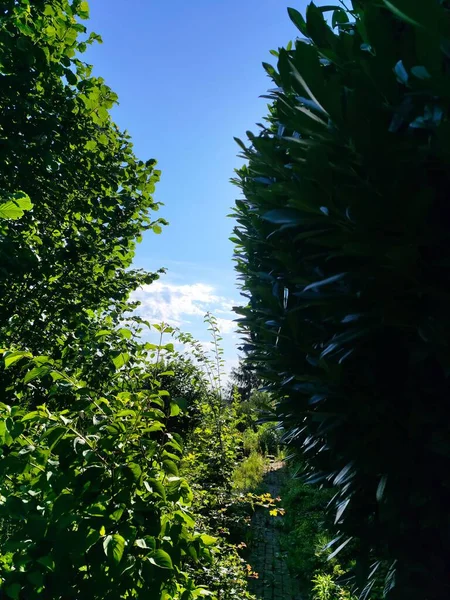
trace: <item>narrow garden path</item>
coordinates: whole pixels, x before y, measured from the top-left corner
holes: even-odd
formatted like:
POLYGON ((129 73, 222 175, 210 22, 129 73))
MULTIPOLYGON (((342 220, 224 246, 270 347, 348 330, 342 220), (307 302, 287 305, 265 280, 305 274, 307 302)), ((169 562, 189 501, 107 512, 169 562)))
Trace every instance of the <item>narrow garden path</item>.
MULTIPOLYGON (((252 520, 252 550, 249 561, 252 568, 258 575, 258 579, 252 579, 250 583, 250 591, 255 594, 258 600, 301 600, 296 580, 290 576, 285 560, 282 554, 279 542, 278 521, 284 517, 276 517, 270 516, 268 510, 256 510, 256 512, 252 520)), ((268 468, 263 482, 264 486, 274 499, 278 497, 286 477, 285 463, 281 462, 272 462, 268 468)))

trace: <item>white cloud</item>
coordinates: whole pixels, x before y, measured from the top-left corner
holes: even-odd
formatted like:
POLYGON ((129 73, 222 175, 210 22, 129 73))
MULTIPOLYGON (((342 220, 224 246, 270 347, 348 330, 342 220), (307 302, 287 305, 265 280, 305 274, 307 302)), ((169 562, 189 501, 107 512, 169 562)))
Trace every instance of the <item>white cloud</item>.
MULTIPOLYGON (((237 364, 237 345, 236 332, 237 324, 232 320, 237 317, 232 311, 232 307, 239 303, 231 297, 226 297, 220 293, 219 289, 224 289, 223 281, 216 285, 198 282, 190 283, 179 283, 175 280, 167 281, 163 279, 142 287, 133 293, 132 299, 141 302, 137 312, 141 317, 153 323, 165 322, 184 331, 189 331, 199 342, 205 352, 213 359, 214 346, 208 330, 208 325, 203 322, 205 314, 209 311, 216 317, 216 321, 221 334, 222 340, 218 345, 223 348, 224 369, 224 382, 228 378, 231 368, 237 364)), ((175 343, 177 351, 184 352, 188 355, 192 354, 192 349, 189 344, 185 345, 178 340, 167 340, 175 343)), ((157 334, 152 330, 149 335, 155 336, 155 344, 157 334)))
POLYGON ((225 334, 234 333, 236 329, 237 325, 232 319, 218 318, 217 319, 217 324, 219 329, 222 334, 225 334))
POLYGON ((210 353, 214 352, 214 347, 215 349, 214 343, 211 341, 201 341, 199 342, 202 347, 203 351, 206 353, 210 353))
MULTIPOLYGON (((151 284, 145 285, 133 293, 133 300, 138 300, 141 304, 138 311, 145 319, 161 322, 165 322, 172 325, 179 326, 190 321, 185 317, 203 317, 209 310, 213 313, 227 311, 232 304, 231 300, 218 295, 212 285, 202 283, 180 284, 166 283, 159 280, 151 284)), ((219 326, 223 333, 227 333, 233 330, 232 321, 224 318, 218 318, 219 326)))

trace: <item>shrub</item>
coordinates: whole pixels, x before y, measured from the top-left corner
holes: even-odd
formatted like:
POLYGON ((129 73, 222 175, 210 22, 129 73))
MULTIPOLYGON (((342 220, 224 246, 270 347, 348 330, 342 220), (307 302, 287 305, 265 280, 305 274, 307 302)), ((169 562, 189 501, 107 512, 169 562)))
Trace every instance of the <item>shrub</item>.
POLYGON ((259 427, 258 430, 259 445, 263 453, 267 455, 276 455, 278 454, 281 442, 281 438, 280 431, 274 423, 265 423, 259 427))
POLYGON ((319 550, 330 541, 328 528, 330 524, 326 511, 329 502, 333 495, 330 490, 320 490, 304 483, 299 479, 290 478, 289 483, 282 491, 282 503, 286 512, 282 522, 282 528, 281 543, 287 557, 287 562, 290 570, 298 579, 301 586, 307 593, 310 589, 310 583, 316 571, 327 572, 334 566, 327 564, 327 555, 319 550))
POLYGON ((260 438, 259 431, 256 431, 252 428, 247 428, 242 434, 242 441, 243 449, 245 456, 249 456, 253 452, 257 452, 260 448, 260 438))
POLYGON ((315 600, 352 600, 353 597, 350 592, 339 584, 332 575, 328 574, 319 573, 314 576, 313 580, 312 599, 315 600))
MULTIPOLYGON (((63 394, 72 398, 70 409, 51 411, 44 403, 31 411, 25 408, 0 404, 0 525, 1 551, 0 596, 11 598, 58 598, 115 599, 148 597, 148 589, 157 590, 158 597, 179 599, 184 592, 195 597, 208 593, 196 584, 186 571, 190 564, 209 563, 217 539, 194 530, 195 523, 190 508, 193 495, 188 483, 177 475, 182 450, 181 439, 167 430, 168 419, 179 411, 177 406, 155 380, 142 390, 143 369, 116 364, 117 371, 108 391, 99 394, 83 382, 65 373, 60 363, 42 356, 33 359, 27 352, 5 352, 4 361, 7 368, 20 365, 20 372, 25 384, 31 387, 40 381, 42 398, 63 394), (50 389, 44 390, 47 379, 51 382, 50 389)), ((137 344, 134 358, 142 367, 146 348, 137 344)))
POLYGON ((277 52, 278 66, 264 65, 276 87, 270 93, 270 113, 258 136, 249 132, 249 148, 239 141, 248 164, 240 169, 236 180, 245 197, 236 201, 236 262, 250 304, 240 310, 250 362, 279 403, 278 412, 289 435, 307 460, 312 480, 327 480, 338 488, 334 503, 339 546, 357 537, 359 581, 362 585, 371 568, 368 556, 373 552, 393 565, 386 582, 387 597, 434 600, 450 595, 446 556, 450 555, 447 515, 450 495, 448 396, 450 392, 450 323, 447 296, 450 263, 448 190, 450 185, 449 57, 450 19, 447 1, 354 0, 353 8, 308 6, 305 18, 292 8, 289 12, 303 38, 277 52))

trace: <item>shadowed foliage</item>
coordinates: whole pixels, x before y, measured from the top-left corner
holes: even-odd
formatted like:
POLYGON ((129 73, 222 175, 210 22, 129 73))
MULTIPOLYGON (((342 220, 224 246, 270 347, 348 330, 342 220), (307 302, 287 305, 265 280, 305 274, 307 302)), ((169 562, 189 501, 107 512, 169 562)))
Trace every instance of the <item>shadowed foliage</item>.
POLYGON ((269 93, 270 113, 257 135, 248 133, 249 145, 238 140, 248 164, 240 169, 236 180, 245 197, 236 201, 236 262, 248 304, 240 310, 249 359, 278 400, 278 412, 291 440, 306 458, 311 480, 335 486, 336 550, 353 538, 358 552, 357 583, 370 594, 370 572, 378 567, 368 559, 374 555, 388 562, 387 597, 435 600, 449 595, 450 585, 445 557, 450 555, 448 505, 450 500, 448 399, 450 391, 450 319, 448 314, 450 263, 448 188, 450 184, 449 110, 450 106, 450 19, 448 2, 409 0, 355 0, 352 8, 308 6, 305 19, 295 8, 288 11, 302 37, 276 52, 277 66, 264 65, 275 86, 269 93))

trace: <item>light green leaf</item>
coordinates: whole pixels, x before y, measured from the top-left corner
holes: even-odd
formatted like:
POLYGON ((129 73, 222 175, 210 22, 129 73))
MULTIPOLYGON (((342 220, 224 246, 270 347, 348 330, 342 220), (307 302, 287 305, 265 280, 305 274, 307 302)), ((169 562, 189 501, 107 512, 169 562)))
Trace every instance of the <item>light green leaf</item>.
POLYGON ((4 358, 5 364, 5 368, 9 367, 16 362, 25 357, 28 358, 32 358, 32 354, 30 352, 22 351, 13 351, 11 352, 5 353, 4 358))
POLYGON ((49 367, 47 366, 39 366, 41 367, 36 367, 29 371, 26 375, 24 379, 24 383, 27 383, 39 377, 48 373, 49 371, 49 367))
POLYGON ((217 538, 206 534, 204 534, 199 537, 205 546, 209 546, 213 545, 217 543, 217 538))
POLYGON ((126 328, 122 328, 118 330, 118 334, 124 339, 130 339, 132 336, 132 331, 126 328))
POLYGON ((89 18, 89 5, 87 1, 82 1, 80 4, 77 12, 81 18, 85 19, 89 18))
POLYGON ((176 402, 171 402, 170 405, 170 417, 174 417, 179 415, 181 411, 180 407, 179 406, 176 402))
POLYGON ((123 352, 113 358, 113 362, 116 368, 116 369, 120 369, 123 366, 129 361, 130 357, 130 356, 127 352, 123 352))
POLYGON ((125 539, 121 535, 117 534, 113 534, 105 537, 103 544, 104 551, 107 557, 115 564, 119 564, 122 558, 125 546, 125 539))
POLYGON ((3 199, 7 198, 7 202, 0 202, 0 218, 14 220, 21 218, 26 210, 31 210, 33 206, 28 195, 23 192, 15 192, 17 193, 3 195, 3 199))

